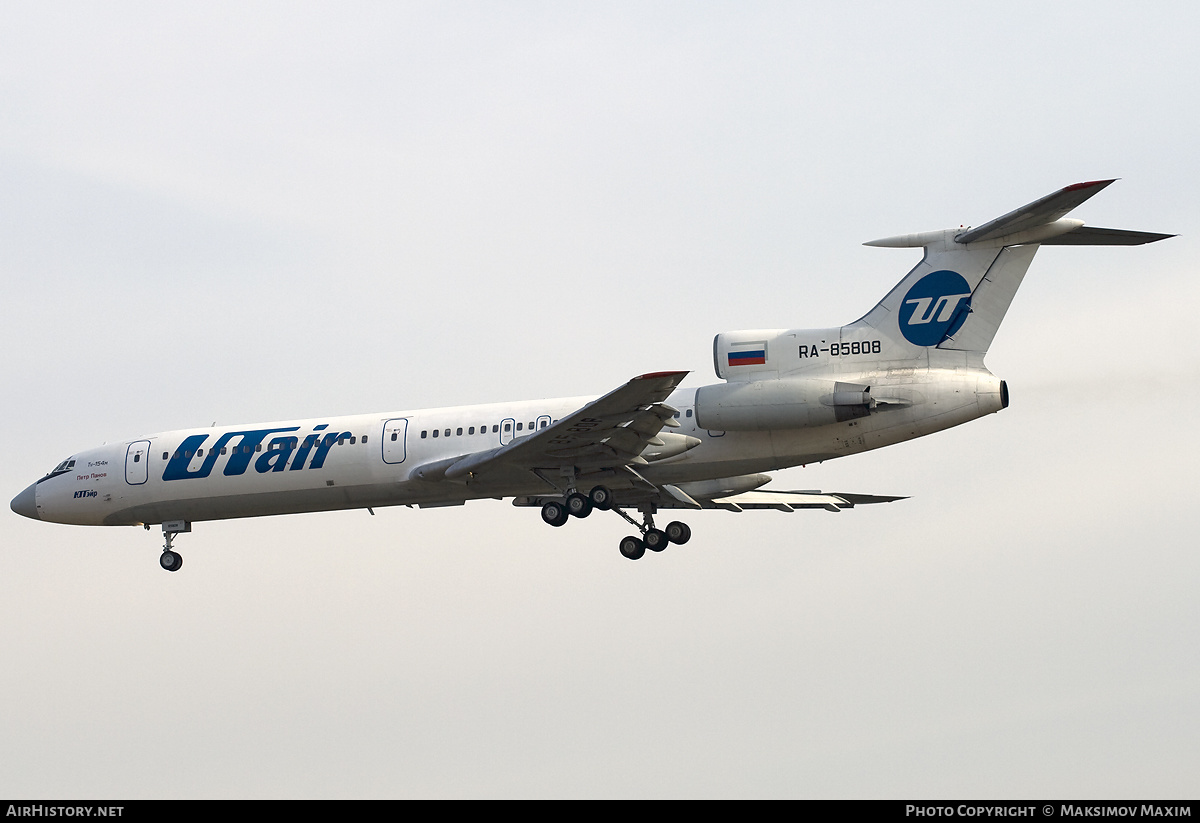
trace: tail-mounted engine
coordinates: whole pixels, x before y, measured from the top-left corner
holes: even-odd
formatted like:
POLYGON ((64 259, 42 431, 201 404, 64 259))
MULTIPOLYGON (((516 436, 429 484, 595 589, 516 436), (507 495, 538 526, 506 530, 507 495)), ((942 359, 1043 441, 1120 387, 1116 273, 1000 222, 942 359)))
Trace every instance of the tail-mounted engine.
POLYGON ((876 405, 869 386, 826 380, 791 378, 709 385, 696 390, 695 408, 698 426, 705 429, 729 431, 756 431, 810 427, 843 422, 868 416, 876 405))

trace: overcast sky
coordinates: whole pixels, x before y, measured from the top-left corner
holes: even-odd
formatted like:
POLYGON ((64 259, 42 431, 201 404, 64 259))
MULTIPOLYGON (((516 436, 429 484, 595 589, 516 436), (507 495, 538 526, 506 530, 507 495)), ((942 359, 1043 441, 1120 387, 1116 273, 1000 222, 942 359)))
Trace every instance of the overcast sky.
POLYGON ((983 222, 1075 181, 1122 178, 1071 215, 1094 225, 1180 234, 1143 248, 1043 248, 987 358, 1012 391, 1012 408, 945 434, 779 475, 773 487, 910 495, 904 502, 840 512, 695 513, 691 543, 631 564, 616 551, 629 526, 610 514, 550 530, 534 511, 491 500, 447 510, 387 509, 198 524, 176 542, 187 563, 178 575, 158 568, 159 530, 78 528, 0 515, 0 797, 1195 797, 1200 791, 1200 560, 1196 543, 1200 142, 1200 14, 1193 3, 717 3, 0 3, 0 411, 9 437, 0 473, 6 501, 74 451, 169 428, 605 392, 643 371, 692 369, 686 385, 712 383, 712 335, 741 328, 829 327, 859 318, 919 259, 919 252, 862 247, 876 237, 983 222))

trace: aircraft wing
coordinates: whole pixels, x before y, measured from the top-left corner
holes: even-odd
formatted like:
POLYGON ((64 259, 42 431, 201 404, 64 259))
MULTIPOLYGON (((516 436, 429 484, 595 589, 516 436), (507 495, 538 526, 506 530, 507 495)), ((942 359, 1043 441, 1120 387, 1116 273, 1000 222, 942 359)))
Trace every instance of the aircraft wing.
MULTIPOLYGON (((821 509, 836 511, 860 505, 891 502, 907 498, 900 496, 887 496, 837 492, 778 490, 754 490, 715 498, 693 497, 672 484, 653 489, 641 488, 620 491, 615 494, 617 505, 633 507, 643 503, 652 503, 658 509, 720 509, 736 512, 770 509, 789 512, 799 509, 821 509)), ((514 499, 513 504, 520 507, 539 507, 548 501, 559 498, 552 496, 523 496, 514 499)))
POLYGON ((684 370, 641 375, 546 427, 497 448, 435 462, 415 469, 414 475, 427 480, 483 480, 515 470, 526 471, 566 468, 589 470, 618 467, 645 461, 638 456, 665 426, 679 426, 674 418, 678 411, 663 403, 688 373, 684 370))
MULTIPOLYGON (((818 508, 835 511, 863 504, 891 502, 906 498, 900 497, 814 491, 789 491, 753 490, 726 497, 709 500, 699 501, 701 509, 723 509, 738 512, 746 510, 771 509, 789 512, 799 509, 814 509, 818 508)), ((679 501, 659 503, 661 508, 689 507, 677 505, 679 501)))

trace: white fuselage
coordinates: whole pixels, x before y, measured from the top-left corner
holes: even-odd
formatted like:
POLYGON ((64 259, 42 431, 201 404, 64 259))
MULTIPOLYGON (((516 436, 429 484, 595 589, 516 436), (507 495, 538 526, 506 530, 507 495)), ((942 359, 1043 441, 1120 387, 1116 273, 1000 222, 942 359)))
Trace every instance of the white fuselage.
MULTIPOLYGON (((138 525, 396 505, 455 505, 473 499, 554 493, 555 489, 533 471, 494 481, 424 479, 415 473, 421 466, 503 445, 548 425, 593 399, 577 397, 170 431, 78 452, 35 485, 36 516, 45 521, 85 525, 138 525)), ((709 431, 698 427, 695 411, 696 389, 677 389, 666 402, 679 411, 675 433, 700 439, 700 445, 638 466, 636 472, 656 485, 729 477, 816 462, 885 446, 957 425, 1001 409, 1000 381, 983 368, 889 368, 876 365, 867 371, 838 373, 837 379, 869 384, 877 395, 904 395, 906 402, 853 420, 833 424, 761 431, 709 431)), ((604 482, 615 490, 634 483, 635 475, 618 472, 604 482)))

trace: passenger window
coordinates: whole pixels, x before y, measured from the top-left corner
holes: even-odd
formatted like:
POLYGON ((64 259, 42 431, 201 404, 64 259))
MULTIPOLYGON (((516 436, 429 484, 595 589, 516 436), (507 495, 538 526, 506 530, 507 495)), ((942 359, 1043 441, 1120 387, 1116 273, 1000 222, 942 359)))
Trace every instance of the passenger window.
POLYGON ((140 462, 140 453, 135 453, 134 457, 134 461, 135 463, 140 462))
POLYGON ((458 427, 456 431, 456 435, 458 436, 462 436, 463 432, 463 431, 462 427, 458 427))
POLYGON ((439 437, 440 432, 438 431, 440 430, 433 430, 433 437, 435 438, 439 437))
POLYGON ((469 427, 468 432, 469 435, 474 435, 475 433, 475 427, 473 427, 475 426, 469 427))
POLYGON ((164 452, 163 455, 163 460, 168 460, 169 458, 169 454, 168 452, 164 452))
POLYGON ((444 436, 449 437, 451 434, 451 429, 448 428, 444 430, 444 436))
POLYGON ((517 423, 516 426, 516 430, 518 431, 522 431, 523 429, 523 423, 517 423))
POLYGON ((356 436, 351 436, 350 440, 350 444, 352 444, 352 445, 356 443, 356 436))
MULTIPOLYGON (((390 438, 393 442, 397 440, 397 436, 398 436, 396 432, 393 432, 390 438)), ((422 433, 422 436, 424 436, 424 433, 422 433)))
MULTIPOLYGON (((423 430, 420 436, 422 439, 426 439, 427 435, 427 430, 423 430)), ((394 435, 393 438, 394 440, 394 435)))
MULTIPOLYGON (((499 429, 499 428, 498 424, 493 424, 492 429, 492 433, 497 433, 499 429)), ((506 427, 506 432, 507 430, 507 425, 506 427)))

